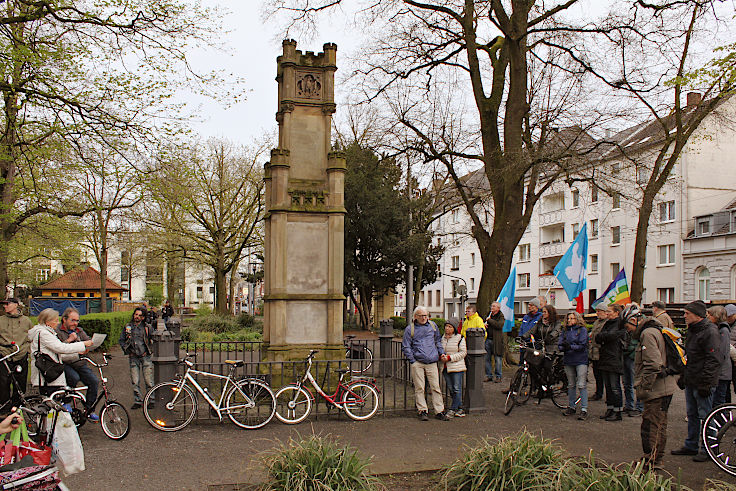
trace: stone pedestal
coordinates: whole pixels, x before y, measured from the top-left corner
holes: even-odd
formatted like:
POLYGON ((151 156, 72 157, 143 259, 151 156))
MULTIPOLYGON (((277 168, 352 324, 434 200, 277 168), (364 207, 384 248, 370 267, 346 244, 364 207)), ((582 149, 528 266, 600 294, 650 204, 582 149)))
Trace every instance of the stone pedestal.
POLYGON ((296 41, 283 41, 283 53, 277 60, 279 147, 272 150, 271 159, 265 166, 265 197, 266 203, 264 261, 264 323, 265 359, 273 361, 294 360, 306 357, 310 349, 321 349, 318 358, 331 359, 343 357, 342 334, 344 236, 344 186, 345 160, 341 154, 331 152, 331 118, 335 110, 334 95, 334 73, 336 69, 336 44, 324 44, 324 53, 303 52, 296 50, 296 41))
POLYGON ((464 407, 468 413, 484 412, 488 410, 485 404, 483 392, 484 367, 486 351, 484 346, 485 342, 485 330, 477 328, 471 328, 466 331, 466 338, 467 352, 466 361, 467 365, 466 378, 466 389, 464 395, 464 407))

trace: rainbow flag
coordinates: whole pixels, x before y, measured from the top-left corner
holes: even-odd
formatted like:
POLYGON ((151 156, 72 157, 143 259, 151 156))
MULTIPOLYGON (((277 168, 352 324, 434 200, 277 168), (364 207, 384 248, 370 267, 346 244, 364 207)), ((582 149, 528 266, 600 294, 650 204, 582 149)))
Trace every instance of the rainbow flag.
POLYGON ((597 309, 600 305, 607 306, 615 303, 625 305, 632 302, 624 269, 622 268, 615 278, 604 292, 602 296, 594 301, 591 306, 592 308, 597 309))

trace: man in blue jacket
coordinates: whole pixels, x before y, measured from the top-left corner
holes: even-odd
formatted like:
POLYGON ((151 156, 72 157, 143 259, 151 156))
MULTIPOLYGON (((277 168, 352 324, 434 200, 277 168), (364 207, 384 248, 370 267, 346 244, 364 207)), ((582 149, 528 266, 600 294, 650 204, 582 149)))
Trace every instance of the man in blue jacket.
POLYGON ((450 420, 444 411, 444 404, 439 381, 438 361, 444 353, 441 341, 441 335, 436 324, 429 319, 428 311, 423 307, 419 306, 414 310, 412 323, 405 329, 402 342, 402 349, 404 356, 410 361, 412 380, 414 385, 416 404, 420 420, 425 421, 429 420, 427 402, 425 396, 425 379, 429 383, 432 400, 437 419, 445 421, 450 420))
MULTIPOLYGON (((522 337, 534 328, 542 317, 541 304, 539 298, 534 298, 528 302, 528 307, 527 305, 528 312, 523 318, 519 329, 518 336, 522 337)), ((524 358, 525 352, 525 348, 520 348, 519 364, 521 364, 524 358)))

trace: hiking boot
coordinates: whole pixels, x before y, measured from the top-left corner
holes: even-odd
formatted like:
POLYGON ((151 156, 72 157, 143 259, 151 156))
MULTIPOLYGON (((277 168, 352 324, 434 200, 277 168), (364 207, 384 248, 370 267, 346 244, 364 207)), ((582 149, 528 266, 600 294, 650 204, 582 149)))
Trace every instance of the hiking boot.
POLYGON ((622 421, 622 415, 620 411, 615 411, 614 413, 609 416, 605 418, 605 421, 622 421))
POLYGON ((65 412, 71 413, 73 409, 71 405, 72 404, 67 403, 63 403, 62 406, 65 412))
POLYGON ((574 415, 576 414, 576 410, 574 408, 568 407, 562 412, 563 416, 569 416, 574 415))
POLYGON ((691 449, 687 447, 683 446, 683 447, 670 451, 671 455, 682 455, 695 456, 698 454, 698 450, 691 449))
POLYGON ((95 413, 93 412, 88 415, 88 420, 94 423, 99 422, 99 416, 95 413))
POLYGON ((602 419, 606 419, 613 415, 614 412, 613 409, 607 409, 606 413, 598 418, 602 419))
POLYGON ((427 411, 423 411, 419 412, 418 416, 421 421, 428 421, 429 419, 429 417, 427 411))
POLYGON ((455 412, 454 416, 457 417, 465 417, 466 415, 466 414, 462 408, 460 408, 455 412))
POLYGON ((696 454, 698 455, 693 456, 692 460, 695 462, 705 462, 709 460, 710 458, 707 453, 702 453, 700 452, 696 454))
POLYGON ((638 409, 628 408, 630 409, 626 409, 625 411, 628 417, 637 417, 641 416, 641 411, 637 410, 638 409))
POLYGON ((580 414, 577 419, 581 421, 583 421, 587 419, 588 413, 586 410, 582 410, 580 414))
POLYGON ((449 418, 445 412, 440 412, 435 415, 435 418, 442 421, 449 421, 450 418, 449 418))
POLYGON ((494 381, 494 383, 500 383, 501 381, 501 377, 496 377, 494 381))
POLYGON ((456 416, 456 412, 452 410, 448 410, 444 413, 449 417, 447 418, 451 418, 455 416, 456 416))
POLYGON ((492 377, 485 377, 484 382, 491 382, 493 381, 492 377))

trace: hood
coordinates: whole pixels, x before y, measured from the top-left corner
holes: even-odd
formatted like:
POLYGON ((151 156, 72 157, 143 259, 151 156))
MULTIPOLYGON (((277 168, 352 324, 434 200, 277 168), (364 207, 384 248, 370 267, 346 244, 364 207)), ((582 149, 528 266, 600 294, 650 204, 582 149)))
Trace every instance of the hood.
POLYGON ((28 331, 28 338, 32 341, 38 336, 41 331, 45 330, 49 330, 48 326, 39 324, 34 326, 28 331))
POLYGON ((6 312, 5 315, 5 316, 13 318, 18 318, 23 316, 22 312, 16 312, 15 314, 11 314, 6 312))

